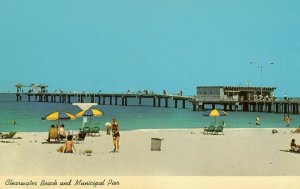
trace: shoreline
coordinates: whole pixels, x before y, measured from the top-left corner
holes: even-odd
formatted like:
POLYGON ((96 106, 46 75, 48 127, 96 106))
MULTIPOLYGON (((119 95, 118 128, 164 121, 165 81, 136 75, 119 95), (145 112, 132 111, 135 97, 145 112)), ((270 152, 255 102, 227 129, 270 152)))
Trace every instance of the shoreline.
POLYGON ((68 154, 59 153, 55 150, 63 144, 41 144, 47 137, 47 132, 20 132, 14 137, 20 137, 23 139, 14 139, 14 143, 0 143, 0 159, 1 165, 0 176, 32 176, 36 175, 47 176, 102 176, 106 175, 123 176, 299 176, 300 165, 297 163, 299 159, 300 154, 279 151, 289 149, 291 139, 295 137, 297 145, 300 141, 300 134, 295 134, 289 133, 290 129, 278 129, 278 133, 272 134, 270 128, 262 129, 239 129, 224 128, 224 135, 206 135, 202 134, 203 129, 176 129, 170 130, 166 129, 148 130, 120 131, 121 136, 120 141, 120 153, 112 153, 113 147, 111 135, 107 135, 101 130, 101 136, 92 137, 88 136, 83 143, 74 143, 78 153, 68 154), (151 138, 161 138, 161 151, 151 151, 151 138), (82 152, 89 149, 93 151, 91 156, 82 155, 82 152))

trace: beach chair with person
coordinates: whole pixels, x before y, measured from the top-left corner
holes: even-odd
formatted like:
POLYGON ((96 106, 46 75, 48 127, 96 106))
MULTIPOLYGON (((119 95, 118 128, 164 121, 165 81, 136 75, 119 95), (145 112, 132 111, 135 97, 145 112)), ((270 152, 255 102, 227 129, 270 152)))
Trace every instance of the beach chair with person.
POLYGON ((54 139, 55 141, 59 140, 58 128, 53 125, 52 124, 49 130, 48 137, 47 141, 50 142, 51 139, 54 139))
POLYGON ((83 144, 86 136, 86 133, 82 133, 84 132, 81 130, 80 130, 78 135, 75 135, 73 139, 75 141, 82 142, 83 144))

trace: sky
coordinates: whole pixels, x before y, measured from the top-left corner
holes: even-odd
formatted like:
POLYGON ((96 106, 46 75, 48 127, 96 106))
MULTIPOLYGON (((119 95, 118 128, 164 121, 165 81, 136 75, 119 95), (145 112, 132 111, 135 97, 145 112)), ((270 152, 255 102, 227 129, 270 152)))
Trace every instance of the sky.
POLYGON ((276 87, 275 96, 300 96, 299 82, 300 58, 300 0, 226 0, 153 0, 149 1, 131 0, 43 0, 0 0, 0 92, 15 92, 15 84, 20 83, 26 85, 33 83, 49 85, 49 91, 61 89, 67 91, 111 92, 140 91, 145 89, 160 93, 166 89, 170 94, 182 90, 184 95, 196 95, 196 86, 262 86, 276 87))

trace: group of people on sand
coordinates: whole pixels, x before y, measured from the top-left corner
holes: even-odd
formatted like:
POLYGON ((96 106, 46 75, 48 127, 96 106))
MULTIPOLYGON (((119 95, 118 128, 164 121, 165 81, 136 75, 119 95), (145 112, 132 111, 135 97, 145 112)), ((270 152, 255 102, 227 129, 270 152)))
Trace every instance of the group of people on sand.
POLYGON ((59 140, 62 140, 66 138, 66 132, 64 126, 64 124, 60 124, 62 125, 54 126, 56 125, 51 125, 50 129, 49 130, 48 137, 47 141, 49 142, 52 136, 57 136, 58 141, 59 140))
MULTIPOLYGON (((113 140, 114 148, 113 152, 119 152, 120 146, 120 136, 119 127, 118 123, 117 123, 115 118, 113 118, 112 121, 111 126, 108 128, 106 124, 106 130, 108 135, 108 132, 110 136, 110 129, 112 132, 112 136, 113 140)), ((73 153, 73 149, 76 153, 76 149, 73 142, 73 135, 68 135, 67 137, 67 141, 65 142, 63 146, 62 146, 56 151, 63 153, 73 153)), ((65 132, 62 133, 66 134, 64 129, 64 125, 62 125, 63 130, 62 128, 61 130, 65 132)), ((55 128, 54 125, 52 125, 50 129, 51 131, 52 126, 55 128)), ((60 132, 60 130, 56 127, 58 132, 60 132)), ((49 132, 49 137, 50 135, 50 130, 49 132)), ((64 136, 66 136, 65 134, 64 136)), ((48 140, 50 140, 49 138, 48 140)), ((59 135, 60 137, 60 134, 59 135)))

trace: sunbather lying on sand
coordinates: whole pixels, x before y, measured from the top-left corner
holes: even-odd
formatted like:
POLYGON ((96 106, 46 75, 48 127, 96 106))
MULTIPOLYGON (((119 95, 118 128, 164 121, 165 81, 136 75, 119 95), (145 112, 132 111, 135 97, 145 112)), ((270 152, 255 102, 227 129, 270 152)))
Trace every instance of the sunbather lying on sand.
POLYGON ((290 132, 295 133, 300 133, 300 125, 297 129, 296 127, 296 130, 290 132))

